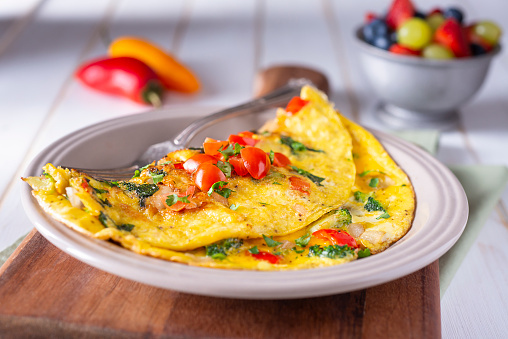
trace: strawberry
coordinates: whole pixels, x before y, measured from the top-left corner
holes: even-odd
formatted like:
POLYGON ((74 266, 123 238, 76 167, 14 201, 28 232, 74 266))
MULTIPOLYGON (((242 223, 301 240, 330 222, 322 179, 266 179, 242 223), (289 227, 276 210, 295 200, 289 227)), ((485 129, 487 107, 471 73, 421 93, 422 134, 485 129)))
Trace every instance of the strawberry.
POLYGON ((415 10, 413 5, 410 0, 394 0, 392 3, 390 8, 386 16, 386 22, 389 28, 393 29, 397 29, 403 22, 410 18, 414 16, 415 10))
POLYGON ((492 50, 492 45, 491 45, 482 37, 475 33, 474 28, 475 24, 472 24, 464 28, 467 39, 470 44, 474 43, 480 46, 487 52, 492 50))
POLYGON ((367 24, 371 22, 373 20, 377 18, 377 15, 375 13, 368 11, 365 15, 365 21, 367 24))
POLYGON ((413 56, 420 56, 420 51, 416 51, 403 46, 399 44, 393 44, 389 49, 390 52, 397 54, 413 56))
POLYGON ((471 55, 471 53, 465 31, 455 18, 449 18, 440 26, 439 26, 435 33, 435 37, 434 38, 435 42, 439 43, 451 49, 456 57, 466 57, 471 55))
POLYGON ((443 11, 439 8, 435 8, 431 10, 427 15, 427 17, 432 15, 435 14, 443 14, 443 11))

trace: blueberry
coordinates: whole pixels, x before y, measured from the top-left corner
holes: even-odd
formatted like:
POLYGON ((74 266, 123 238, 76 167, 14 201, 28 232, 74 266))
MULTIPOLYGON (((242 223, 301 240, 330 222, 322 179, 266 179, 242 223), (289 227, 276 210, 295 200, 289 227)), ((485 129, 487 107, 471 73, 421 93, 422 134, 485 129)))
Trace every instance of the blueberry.
POLYGON ((383 20, 379 19, 374 19, 368 24, 363 27, 363 36, 365 40, 366 41, 372 44, 376 37, 387 35, 388 31, 388 28, 386 24, 383 20))
POLYGON ((372 45, 385 50, 389 50, 390 46, 393 44, 389 36, 390 35, 384 34, 386 35, 381 35, 376 37, 372 43, 372 45))
POLYGON ((426 17, 424 13, 423 15, 423 13, 419 11, 415 11, 414 15, 413 16, 418 18, 425 19, 426 17))
POLYGON ((473 56, 482 55, 482 54, 486 54, 487 52, 482 46, 475 43, 471 43, 470 45, 470 49, 473 56))
POLYGON ((463 12, 459 9, 455 7, 450 7, 443 12, 444 17, 447 18, 454 18, 460 23, 464 22, 463 21, 463 12))

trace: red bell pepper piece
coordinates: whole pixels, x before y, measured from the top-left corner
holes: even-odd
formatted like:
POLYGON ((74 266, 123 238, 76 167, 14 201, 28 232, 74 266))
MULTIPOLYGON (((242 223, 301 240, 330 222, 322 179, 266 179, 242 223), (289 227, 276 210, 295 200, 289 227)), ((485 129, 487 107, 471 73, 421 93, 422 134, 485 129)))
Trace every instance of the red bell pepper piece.
POLYGON ((308 100, 304 100, 299 97, 293 97, 289 102, 286 107, 286 112, 294 114, 298 113, 309 101, 308 100))
POLYGON ((150 104, 154 106, 160 106, 162 101, 163 86, 154 71, 142 62, 136 59, 129 57, 112 58, 100 59, 85 63, 76 71, 75 76, 84 84, 92 88, 102 92, 126 97, 136 102, 144 104, 150 104))

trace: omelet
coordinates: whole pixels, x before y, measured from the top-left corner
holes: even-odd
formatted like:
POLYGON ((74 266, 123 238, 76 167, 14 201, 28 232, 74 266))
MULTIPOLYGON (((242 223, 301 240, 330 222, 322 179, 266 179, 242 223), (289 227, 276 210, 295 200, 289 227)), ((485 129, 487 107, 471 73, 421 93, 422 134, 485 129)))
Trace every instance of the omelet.
POLYGON ((264 125, 259 131, 230 136, 227 141, 207 140, 201 150, 182 150, 174 152, 142 169, 130 180, 123 182, 100 181, 76 170, 46 165, 42 176, 23 178, 33 189, 32 193, 42 208, 57 220, 88 236, 115 242, 133 252, 191 265, 218 268, 268 270, 300 269, 337 265, 380 252, 402 237, 410 229, 415 207, 414 191, 408 178, 369 132, 340 115, 324 94, 307 85, 293 104, 284 109, 279 109, 275 118, 264 125), (212 186, 204 184, 204 167, 219 175, 212 186), (197 168, 188 168, 194 159, 201 159, 197 168), (214 151, 210 145, 221 145, 214 151), (255 162, 249 154, 256 154, 255 162))

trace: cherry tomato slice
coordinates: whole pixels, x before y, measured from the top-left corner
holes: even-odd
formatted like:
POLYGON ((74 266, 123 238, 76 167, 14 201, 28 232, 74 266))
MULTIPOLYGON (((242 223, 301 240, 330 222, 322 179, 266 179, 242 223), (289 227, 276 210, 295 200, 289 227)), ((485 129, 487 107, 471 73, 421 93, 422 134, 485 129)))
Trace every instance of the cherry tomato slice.
POLYGON ((228 141, 231 143, 237 143, 241 145, 242 146, 253 146, 259 141, 257 140, 246 136, 234 135, 233 134, 229 136, 228 141))
POLYGON ((233 167, 237 175, 241 176, 245 176, 249 173, 245 167, 244 161, 241 157, 237 156, 233 156, 235 157, 230 157, 228 161, 233 167))
POLYGON ((291 163, 290 159, 285 155, 283 153, 275 152, 274 153, 273 165, 279 167, 284 167, 290 165, 291 163))
POLYGON ((210 139, 210 141, 205 141, 203 145, 204 150, 205 154, 211 155, 213 156, 220 153, 218 152, 229 145, 228 141, 214 141, 214 139, 207 138, 207 140, 210 139))
POLYGON ((253 147, 247 147, 242 149, 241 149, 240 153, 242 158, 243 158, 245 167, 251 176, 256 179, 260 179, 266 176, 271 166, 269 157, 264 151, 259 148, 253 147))
POLYGON ((236 134, 242 137, 246 137, 253 138, 253 137, 255 134, 253 132, 249 131, 243 131, 236 134))
POLYGON ((305 194, 310 194, 310 183, 307 181, 299 177, 293 176, 292 175, 289 179, 291 185, 291 189, 299 191, 305 194))
POLYGON ((350 235, 347 232, 339 230, 340 231, 329 229, 322 229, 312 233, 312 235, 318 238, 329 241, 334 245, 338 245, 340 246, 347 245, 353 248, 357 248, 358 246, 355 239, 350 235))
POLYGON ((299 97, 296 97, 296 96, 291 99, 286 107, 286 112, 294 114, 298 113, 309 101, 308 100, 304 100, 299 97))
POLYGON ((276 264, 280 261, 280 257, 268 252, 263 251, 259 251, 259 253, 255 254, 250 253, 253 257, 259 260, 262 260, 267 261, 272 264, 276 264))
POLYGON ((211 162, 215 164, 217 163, 217 159, 211 155, 199 153, 192 156, 183 163, 183 167, 187 172, 191 174, 197 169, 200 164, 208 162, 211 162))
POLYGON ((226 181, 226 177, 222 171, 216 166, 211 162, 207 162, 199 165, 194 174, 194 182, 202 191, 207 192, 214 183, 220 181, 226 181))
POLYGON ((173 163, 174 168, 177 169, 184 169, 183 164, 185 163, 183 162, 175 162, 177 163, 173 163))

